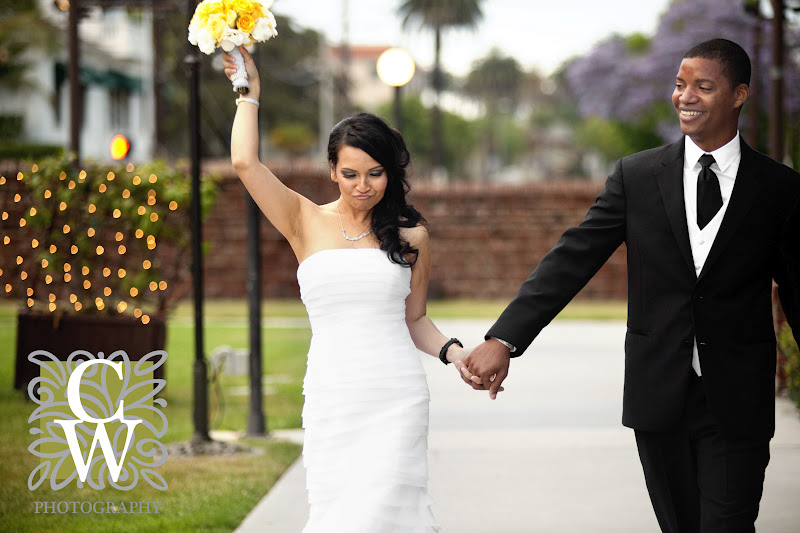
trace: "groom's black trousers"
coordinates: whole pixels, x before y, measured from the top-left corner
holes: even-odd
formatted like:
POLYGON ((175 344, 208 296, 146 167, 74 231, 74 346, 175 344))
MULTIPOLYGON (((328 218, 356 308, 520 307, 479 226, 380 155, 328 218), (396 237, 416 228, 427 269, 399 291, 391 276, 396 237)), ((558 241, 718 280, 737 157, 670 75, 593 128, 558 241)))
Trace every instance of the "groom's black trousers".
POLYGON ((707 405, 701 379, 693 373, 681 424, 676 429, 665 432, 636 431, 636 440, 650 498, 661 529, 665 533, 753 533, 762 494, 765 469, 769 461, 769 439, 750 440, 729 438, 722 434, 707 405))

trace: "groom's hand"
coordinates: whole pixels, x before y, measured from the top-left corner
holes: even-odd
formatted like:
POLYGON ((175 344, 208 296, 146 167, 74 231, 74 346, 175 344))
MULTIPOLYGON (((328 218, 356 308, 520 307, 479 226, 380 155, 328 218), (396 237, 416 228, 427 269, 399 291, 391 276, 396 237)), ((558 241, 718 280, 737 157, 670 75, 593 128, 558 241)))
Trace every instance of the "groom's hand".
POLYGON ((457 362, 463 380, 475 390, 489 390, 491 399, 496 399, 497 393, 502 390, 501 384, 508 375, 510 363, 510 349, 495 339, 489 339, 473 349, 469 356, 461 362, 457 362))

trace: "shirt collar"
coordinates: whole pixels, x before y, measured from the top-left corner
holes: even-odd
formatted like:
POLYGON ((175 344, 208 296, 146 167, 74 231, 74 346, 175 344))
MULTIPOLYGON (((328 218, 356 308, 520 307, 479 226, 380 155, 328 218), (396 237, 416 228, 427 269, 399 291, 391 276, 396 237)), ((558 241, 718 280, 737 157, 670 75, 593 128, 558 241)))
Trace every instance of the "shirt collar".
MULTIPOLYGON (((740 136, 738 130, 735 137, 725 145, 710 153, 714 158, 718 167, 722 173, 726 173, 728 168, 741 153, 740 136)), ((685 161, 692 167, 699 165, 699 158, 706 153, 693 142, 689 136, 685 136, 685 161)))

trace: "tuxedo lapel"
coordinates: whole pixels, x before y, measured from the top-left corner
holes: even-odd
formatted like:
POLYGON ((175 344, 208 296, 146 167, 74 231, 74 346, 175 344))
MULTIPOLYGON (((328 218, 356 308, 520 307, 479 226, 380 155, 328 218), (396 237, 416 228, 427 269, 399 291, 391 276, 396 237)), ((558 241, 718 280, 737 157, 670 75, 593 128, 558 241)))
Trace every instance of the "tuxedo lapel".
POLYGON ((656 175, 658 186, 670 225, 683 258, 693 277, 695 276, 695 271, 688 231, 684 202, 683 179, 684 139, 669 146, 661 162, 663 167, 656 175))
POLYGON ((719 230, 698 279, 702 279, 713 265, 733 236, 752 206, 760 188, 757 177, 757 170, 755 162, 755 152, 741 139, 741 161, 730 200, 719 230))

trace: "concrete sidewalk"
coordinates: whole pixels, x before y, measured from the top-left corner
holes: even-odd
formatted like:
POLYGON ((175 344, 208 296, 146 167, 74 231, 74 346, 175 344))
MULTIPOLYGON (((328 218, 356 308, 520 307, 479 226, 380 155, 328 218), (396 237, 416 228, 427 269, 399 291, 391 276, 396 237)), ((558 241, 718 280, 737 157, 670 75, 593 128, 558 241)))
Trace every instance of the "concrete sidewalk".
MULTIPOLYGON (((493 402, 486 393, 473 391, 461 382, 452 366, 444 367, 436 358, 424 356, 431 394, 431 412, 429 446, 430 490, 437 503, 432 508, 445 533, 605 533, 659 533, 646 491, 632 431, 620 425, 625 323, 558 321, 547 327, 522 358, 513 360, 505 391, 493 402)), ((800 530, 800 419, 790 402, 780 399, 777 408, 777 425, 757 529, 768 533, 792 533, 800 530)), ((300 533, 308 516, 304 471, 301 459, 294 464, 236 530, 240 533, 300 533)), ((467 344, 477 344, 491 323, 484 321, 440 321, 435 322, 446 335, 458 337, 467 344)), ((284 436, 302 438, 302 432, 290 432, 284 436)))

